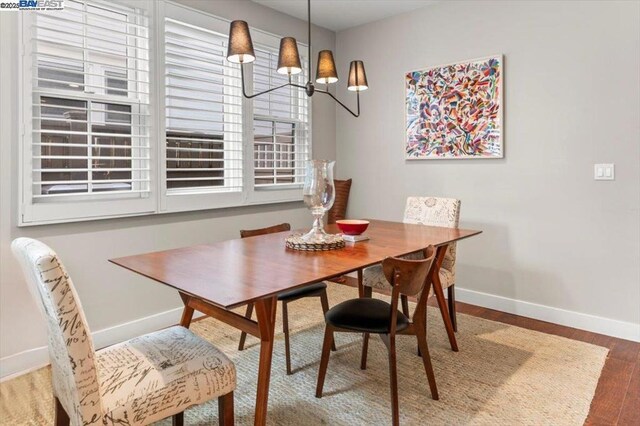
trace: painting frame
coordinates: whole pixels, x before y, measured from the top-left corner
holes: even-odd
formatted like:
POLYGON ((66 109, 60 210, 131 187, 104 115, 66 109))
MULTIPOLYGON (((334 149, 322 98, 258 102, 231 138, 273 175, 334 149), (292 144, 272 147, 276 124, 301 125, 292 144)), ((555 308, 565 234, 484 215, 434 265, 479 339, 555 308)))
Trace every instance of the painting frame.
POLYGON ((435 160, 485 160, 504 159, 505 155, 504 118, 504 81, 505 77, 504 54, 499 53, 476 58, 460 60, 439 65, 429 65, 407 71, 403 74, 403 89, 404 93, 403 118, 403 141, 402 143, 404 159, 410 161, 435 160), (409 135, 407 125, 408 107, 407 74, 416 72, 425 73, 431 70, 463 64, 488 61, 495 58, 499 61, 500 77, 497 83, 497 87, 499 92, 497 99, 499 106, 496 119, 499 123, 499 138, 500 154, 488 156, 478 155, 443 156, 437 155, 428 155, 420 156, 410 155, 408 151, 409 139, 409 135))

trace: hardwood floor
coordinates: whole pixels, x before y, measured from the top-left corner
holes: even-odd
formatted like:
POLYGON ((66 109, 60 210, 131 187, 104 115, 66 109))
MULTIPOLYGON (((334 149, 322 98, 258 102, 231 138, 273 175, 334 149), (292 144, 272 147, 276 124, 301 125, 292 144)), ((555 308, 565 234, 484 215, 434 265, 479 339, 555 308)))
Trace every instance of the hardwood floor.
POLYGON ((640 425, 640 343, 624 340, 537 320, 457 302, 457 312, 463 313, 542 332, 607 347, 610 351, 597 386, 586 425, 640 425))
MULTIPOLYGON (((640 343, 630 341, 515 315, 489 309, 460 302, 456 302, 457 312, 542 332, 605 347, 610 350, 609 355, 605 363, 585 425, 591 426, 620 425, 640 425, 640 343)), ((350 276, 342 284, 357 287, 357 281, 350 276)), ((431 297, 428 304, 437 306, 435 298, 431 297)))

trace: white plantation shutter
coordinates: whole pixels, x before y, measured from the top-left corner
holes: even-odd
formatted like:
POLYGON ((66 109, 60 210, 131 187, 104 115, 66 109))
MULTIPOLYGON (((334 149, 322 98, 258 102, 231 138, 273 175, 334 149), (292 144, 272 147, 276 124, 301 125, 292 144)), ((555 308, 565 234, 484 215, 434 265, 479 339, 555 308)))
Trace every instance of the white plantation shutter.
MULTIPOLYGON (((309 99, 303 89, 288 86, 258 97, 253 100, 254 166, 254 184, 256 188, 301 185, 304 179, 304 164, 311 156, 309 132, 309 99)), ((253 64, 253 72, 254 92, 262 91, 288 82, 288 75, 277 74, 278 50, 272 48, 256 47, 256 60, 253 64)), ((307 65, 306 58, 302 57, 303 72, 291 77, 293 82, 304 86, 307 80, 307 65)))
POLYGON ((113 2, 65 0, 63 12, 32 12, 26 49, 28 53, 32 72, 30 117, 32 121, 30 144, 31 164, 31 203, 68 199, 81 200, 120 196, 148 197, 150 186, 149 27, 148 11, 113 2))
POLYGON ((242 99, 239 65, 226 62, 227 35, 222 34, 172 19, 166 18, 164 38, 165 60, 166 184, 168 195, 198 192, 241 192, 243 188, 242 99))
MULTIPOLYGON (((20 226, 99 219, 115 217, 301 200, 305 160, 310 159, 310 102, 303 90, 288 87, 251 100, 242 96, 240 65, 226 61, 229 21, 166 0, 65 0, 63 11, 33 11, 16 15, 22 34, 15 40, 21 55, 20 116, 20 226)), ((248 93, 260 91, 288 81, 276 72, 280 36, 252 29, 258 61, 244 68, 248 93)), ((307 79, 304 73, 293 77, 294 82, 303 86, 307 79)))

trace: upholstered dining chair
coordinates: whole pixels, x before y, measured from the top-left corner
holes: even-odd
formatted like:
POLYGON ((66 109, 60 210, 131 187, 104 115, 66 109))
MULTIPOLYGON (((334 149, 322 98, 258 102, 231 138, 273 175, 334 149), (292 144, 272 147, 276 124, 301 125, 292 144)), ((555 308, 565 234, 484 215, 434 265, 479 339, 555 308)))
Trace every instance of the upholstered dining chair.
MULTIPOLYGON (((283 327, 283 331, 285 343, 285 358, 287 375, 292 375, 290 349, 289 326, 288 323, 288 303, 302 298, 315 297, 319 297, 324 314, 329 308, 326 289, 328 285, 324 282, 319 282, 304 287, 291 290, 278 294, 277 299, 282 302, 283 327)), ((245 238, 274 233, 289 231, 291 228, 289 223, 283 223, 278 225, 257 229, 240 231, 241 238, 245 238)), ((241 351, 244 349, 247 333, 243 331, 240 338, 238 349, 241 351)), ((245 317, 251 319, 254 307, 253 303, 249 303, 246 310, 245 317)), ((335 351, 335 344, 331 347, 335 351)))
POLYGON ((12 242, 12 251, 21 264, 31 292, 47 322, 49 355, 51 360, 56 425, 145 425, 173 415, 173 425, 183 425, 183 411, 190 407, 218 397, 219 423, 224 426, 234 424, 233 395, 236 385, 236 372, 234 364, 217 348, 181 326, 174 326, 95 351, 82 307, 71 279, 56 253, 42 242, 26 238, 18 238, 12 242))
MULTIPOLYGON (((433 266, 436 250, 432 245, 425 250, 425 259, 412 260, 397 258, 387 258, 381 263, 384 276, 392 290, 390 303, 375 298, 360 298, 344 301, 330 309, 325 316, 326 326, 315 397, 321 398, 329 359, 329 349, 334 337, 335 332, 377 333, 388 348, 393 425, 399 425, 398 393, 396 361, 396 334, 416 335, 433 400, 438 400, 437 387, 428 349, 426 334, 426 310, 431 281, 428 277, 433 266), (412 317, 398 311, 398 302, 401 295, 418 296, 418 301, 412 317)), ((362 350, 361 368, 366 369, 367 345, 362 350)))
MULTIPOLYGON (((404 218, 405 223, 444 227, 457 228, 459 224, 460 209, 461 203, 459 199, 431 197, 407 197, 404 218)), ((455 282, 456 272, 455 268, 456 258, 456 244, 452 243, 448 247, 437 278, 432 286, 440 286, 443 290, 447 288, 448 296, 448 309, 439 303, 444 315, 449 315, 454 330, 457 331, 455 299, 455 282)), ((374 265, 363 270, 359 276, 365 289, 365 297, 371 297, 371 289, 390 289, 389 285, 384 276, 381 265, 374 265)), ((408 299, 403 296, 401 301, 405 316, 408 309, 408 299)), ((422 257, 421 251, 403 257, 410 259, 418 259, 422 257)))

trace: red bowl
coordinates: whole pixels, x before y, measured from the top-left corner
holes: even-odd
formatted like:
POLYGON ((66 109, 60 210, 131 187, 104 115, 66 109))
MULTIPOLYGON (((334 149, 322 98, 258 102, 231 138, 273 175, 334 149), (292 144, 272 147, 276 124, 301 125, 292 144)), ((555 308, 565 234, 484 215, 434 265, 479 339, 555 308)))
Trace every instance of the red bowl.
POLYGON ((369 221, 363 220, 337 220, 336 223, 338 227, 342 232, 343 234, 350 235, 360 235, 366 230, 369 225, 369 221))

